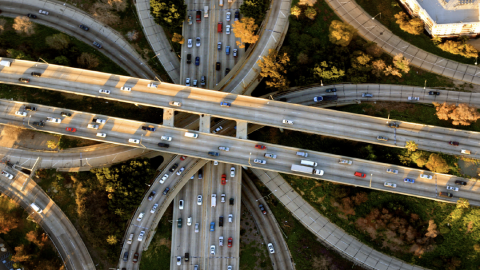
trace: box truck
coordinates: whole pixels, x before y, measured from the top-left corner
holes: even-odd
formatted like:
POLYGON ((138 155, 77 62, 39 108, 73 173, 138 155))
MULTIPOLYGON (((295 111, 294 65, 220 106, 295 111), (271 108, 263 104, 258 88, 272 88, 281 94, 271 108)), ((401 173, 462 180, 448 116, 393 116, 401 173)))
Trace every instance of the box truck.
POLYGON ((210 6, 204 6, 204 16, 205 18, 209 17, 208 13, 209 7, 210 6))
POLYGON ((312 161, 306 160, 301 160, 301 164, 303 165, 315 167, 318 165, 317 163, 312 161))
POLYGON ((9 67, 11 66, 11 62, 10 61, 2 60, 1 62, 0 60, 0 65, 4 66, 9 67))
POLYGON ((324 171, 323 170, 315 169, 314 168, 300 165, 292 164, 291 169, 291 171, 304 173, 309 174, 323 175, 324 173, 324 171))
POLYGON ((211 207, 216 207, 216 194, 212 194, 211 199, 211 207))

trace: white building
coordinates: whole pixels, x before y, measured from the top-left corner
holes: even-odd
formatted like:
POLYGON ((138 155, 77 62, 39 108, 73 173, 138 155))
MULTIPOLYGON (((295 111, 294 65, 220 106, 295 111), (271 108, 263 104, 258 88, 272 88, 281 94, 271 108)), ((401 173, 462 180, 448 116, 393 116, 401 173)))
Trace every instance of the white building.
POLYGON ((463 35, 472 36, 480 35, 480 23, 479 12, 480 0, 399 0, 409 12, 413 16, 421 18, 425 24, 425 28, 430 35, 442 37, 454 37, 463 35))

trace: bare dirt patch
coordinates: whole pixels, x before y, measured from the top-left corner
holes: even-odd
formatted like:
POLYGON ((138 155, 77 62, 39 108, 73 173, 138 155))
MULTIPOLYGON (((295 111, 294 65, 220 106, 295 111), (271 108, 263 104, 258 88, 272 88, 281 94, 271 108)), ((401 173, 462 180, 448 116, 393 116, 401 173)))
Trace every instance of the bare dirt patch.
POLYGON ((317 1, 318 0, 300 0, 298 4, 299 5, 313 6, 317 1))
POLYGON ((18 128, 10 126, 0 126, 0 146, 12 148, 23 147, 31 149, 42 150, 52 150, 47 147, 47 141, 52 140, 58 143, 59 137, 52 134, 45 133, 41 132, 37 132, 32 130, 18 128))

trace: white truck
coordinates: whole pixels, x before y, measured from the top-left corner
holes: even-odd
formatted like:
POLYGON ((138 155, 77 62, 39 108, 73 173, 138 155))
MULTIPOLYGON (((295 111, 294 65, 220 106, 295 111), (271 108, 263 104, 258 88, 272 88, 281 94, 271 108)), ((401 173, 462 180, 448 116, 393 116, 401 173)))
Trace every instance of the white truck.
POLYGON ((204 16, 205 18, 209 17, 208 13, 209 7, 210 6, 204 6, 204 16))
POLYGON ((1 62, 0 60, 0 65, 4 66, 9 67, 11 66, 11 62, 6 60, 2 60, 1 62))
POLYGON ((216 194, 212 194, 211 199, 211 207, 216 207, 216 194))
POLYGON ((291 169, 291 171, 304 173, 309 174, 323 175, 324 173, 324 171, 323 170, 315 169, 311 167, 305 166, 300 165, 292 164, 291 169))

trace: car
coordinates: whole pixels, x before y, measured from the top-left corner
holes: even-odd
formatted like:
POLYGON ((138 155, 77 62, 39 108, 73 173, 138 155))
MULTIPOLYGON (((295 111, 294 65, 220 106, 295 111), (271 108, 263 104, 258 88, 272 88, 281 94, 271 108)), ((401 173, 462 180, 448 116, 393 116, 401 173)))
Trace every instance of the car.
POLYGON ((197 10, 196 13, 196 21, 197 23, 201 23, 201 11, 197 10))
POLYGON ((158 85, 157 85, 152 82, 152 83, 147 84, 147 87, 152 88, 157 88, 158 85))
POLYGON ((216 159, 213 164, 215 166, 217 166, 219 163, 216 159))
POLYGON ((276 159, 277 155, 268 153, 266 153, 265 152, 264 157, 274 159, 276 159))
POLYGON ((179 169, 176 174, 179 176, 182 174, 185 169, 185 167, 183 167, 179 169))
POLYGON ((221 177, 221 183, 222 185, 226 185, 226 174, 222 174, 221 177))
POLYGON ((201 46, 201 41, 200 37, 197 37, 196 40, 196 46, 199 47, 201 46))
POLYGON ((266 160, 256 159, 254 159, 254 163, 258 164, 262 164, 265 165, 266 164, 266 160))
POLYGON ((201 76, 201 80, 200 84, 201 86, 205 86, 206 84, 206 76, 201 76))
POLYGON ((215 231, 215 222, 214 221, 210 223, 210 231, 215 231))
POLYGON ((267 213, 263 205, 264 204, 259 204, 258 206, 263 214, 266 215, 267 213))
POLYGON ((29 83, 30 81, 30 79, 24 78, 19 78, 19 80, 18 78, 19 82, 25 83, 29 83))
POLYGON ((61 112, 60 115, 64 117, 70 117, 73 115, 71 113, 65 112, 61 112))
POLYGON ((318 102, 323 101, 323 97, 321 96, 317 96, 312 99, 316 102, 318 102))
POLYGON ((97 41, 93 41, 93 45, 97 47, 98 48, 102 48, 102 45, 101 44, 96 42, 97 41))
POLYGON ((218 22, 217 27, 217 32, 220 33, 222 32, 223 22, 219 21, 221 22, 218 22))
POLYGON ((190 86, 190 78, 186 78, 185 84, 186 86, 190 86))
POLYGON ((233 221, 233 214, 229 214, 228 217, 229 224, 230 223, 234 222, 233 221))
POLYGON ((33 14, 27 14, 27 17, 35 19, 37 18, 37 16, 33 14))
POLYGON ((234 198, 230 198, 229 203, 230 205, 234 205, 234 198))
POLYGON ((359 172, 355 172, 354 175, 355 176, 363 178, 367 177, 366 176, 366 174, 364 173, 359 172))
POLYGON ((234 20, 237 21, 239 20, 239 11, 238 10, 236 11, 235 12, 234 20))
POLYGON ((129 252, 128 251, 124 253, 123 261, 124 259, 124 261, 128 261, 129 252))
POLYGON ((128 142, 130 143, 139 144, 140 142, 140 140, 136 139, 129 139, 128 142))
POLYGON ((408 99, 409 100, 419 101, 420 98, 419 97, 415 97, 409 96, 408 99))
POLYGON ((198 178, 199 180, 203 179, 203 171, 201 168, 198 172, 198 178))
POLYGON ((169 175, 170 174, 164 174, 160 180, 160 182, 159 180, 160 184, 162 184, 168 179, 169 175))
POLYGON ((60 123, 63 121, 59 118, 57 118, 47 117, 47 121, 46 119, 47 122, 56 123, 60 123))
POLYGON ((192 217, 188 217, 187 220, 187 226, 191 226, 192 224, 192 217))
POLYGON ((192 17, 191 15, 188 15, 188 24, 191 25, 193 24, 192 17))
POLYGON ((197 80, 193 80, 193 87, 197 87, 198 85, 198 81, 197 80))
POLYGON ((15 115, 21 116, 25 116, 23 117, 27 116, 27 112, 21 111, 17 111, 16 110, 15 115))
POLYGON ((66 131, 71 132, 76 132, 77 130, 77 129, 72 127, 68 127, 67 126, 66 131))
POLYGON ((434 177, 432 175, 422 174, 421 173, 420 178, 428 179, 432 179, 434 177))
POLYGON ((273 244, 272 243, 268 243, 268 246, 267 244, 270 253, 273 253, 271 254, 275 253, 273 246, 273 244))
POLYGON ((238 55, 238 49, 233 49, 233 57, 237 57, 238 55))
POLYGON ((187 64, 191 64, 191 54, 187 54, 187 64))
POLYGON ((106 94, 108 95, 112 92, 110 90, 100 89, 99 90, 100 95, 101 94, 106 94))
POLYGON ((97 124, 89 124, 88 123, 87 128, 96 129, 100 128, 99 127, 99 125, 97 124))
POLYGON ((223 236, 220 236, 219 239, 219 246, 223 246, 223 236))
POLYGON ((217 50, 221 50, 222 48, 222 42, 218 42, 217 45, 217 50))
POLYGON ((182 227, 182 218, 178 218, 177 223, 177 227, 180 228, 182 227))
POLYGON ((231 177, 235 177, 235 167, 232 166, 230 171, 230 175, 231 177))
POLYGON ((369 98, 373 97, 373 94, 369 93, 362 93, 362 97, 368 97, 369 98))
POLYGON ((181 156, 180 159, 182 161, 183 161, 188 157, 186 156, 181 156))
POLYGON ((179 200, 179 210, 183 210, 184 208, 184 200, 179 200))
POLYGON ((172 141, 172 137, 170 136, 161 136, 161 140, 166 141, 172 141))
POLYGON ((50 13, 47 11, 43 10, 39 10, 39 14, 47 15, 50 13))
POLYGON ((386 187, 396 188, 396 184, 395 183, 385 182, 384 185, 386 187))
POLYGON ((135 253, 133 259, 133 263, 137 263, 138 262, 139 254, 137 253, 135 253))
POLYGON ((197 198, 197 205, 202 205, 202 195, 198 195, 197 198))
POLYGON ((216 71, 219 71, 221 69, 221 65, 220 62, 216 62, 216 71))
POLYGON ((464 154, 471 154, 470 150, 461 150, 461 153, 464 154))
POLYGON ((399 123, 397 122, 389 122, 388 125, 388 127, 393 128, 398 128, 399 127, 399 123))
POLYGON ((176 258, 176 262, 179 267, 181 264, 181 256, 177 256, 176 258))
POLYGON ((229 151, 229 147, 223 146, 219 146, 218 149, 222 151, 227 151, 228 152, 229 151))
POLYGON ((396 174, 398 174, 398 170, 394 169, 390 169, 390 168, 386 170, 387 173, 396 174))
POLYGON ((33 111, 37 111, 36 107, 32 106, 25 106, 25 110, 33 111))
POLYGON ((409 183, 415 183, 415 180, 410 178, 404 178, 404 182, 409 183))
POLYGON ((453 197, 453 194, 448 192, 439 192, 438 195, 442 197, 446 197, 451 198, 453 197))
POLYGON ((37 72, 31 72, 31 76, 36 77, 41 77, 42 74, 37 72))
POLYGON ((32 125, 42 127, 46 126, 44 125, 46 124, 42 121, 38 122, 33 122, 32 125))
POLYGON ((163 195, 165 195, 169 192, 170 188, 168 187, 166 188, 165 189, 163 193, 163 195))
POLYGON ((150 213, 153 213, 151 214, 155 213, 156 210, 158 206, 158 202, 156 205, 155 203, 150 211, 150 213))
POLYGON ((226 33, 227 35, 231 33, 230 31, 231 25, 226 25, 226 33))
POLYGON ((455 146, 459 146, 459 142, 453 141, 449 141, 449 144, 455 146))
POLYGON ((193 47, 192 40, 193 39, 188 39, 187 42, 187 46, 188 48, 192 48, 193 47))
POLYGON ((256 146, 255 144, 255 148, 258 149, 265 150, 268 148, 266 146, 257 144, 256 146))
POLYGON ((122 91, 130 91, 133 89, 131 87, 127 87, 123 86, 119 89, 122 91))
POLYGON ((293 125, 293 121, 291 120, 284 119, 283 118, 282 123, 285 124, 293 125))
POLYGON ((141 212, 138 217, 137 220, 137 221, 141 221, 144 216, 144 212, 141 212))
POLYGON ((336 92, 337 91, 336 88, 329 88, 324 91, 328 93, 336 92))
POLYGON ((79 25, 79 29, 80 28, 85 31, 89 31, 89 27, 88 27, 84 25, 79 25))
POLYGON ((440 92, 436 91, 429 91, 428 94, 431 95, 440 95, 440 92))
POLYGON ((224 203, 225 203, 226 195, 225 194, 221 194, 221 202, 224 203))
POLYGON ((215 245, 211 245, 210 250, 210 254, 211 254, 215 255, 215 245))
MULTIPOLYGON (((199 66, 200 62, 200 57, 197 56, 195 59, 195 65, 198 66, 199 66)), ((196 84, 193 85, 196 86, 196 84)))
POLYGON ((224 128, 221 126, 217 127, 213 132, 215 134, 224 128))
POLYGON ((169 104, 171 106, 177 106, 179 107, 183 104, 180 102, 174 101, 170 101, 169 104))
POLYGON ((459 191, 459 188, 458 187, 450 186, 446 186, 446 189, 449 190, 455 191, 459 191))
POLYGON ((176 163, 173 165, 172 166, 169 170, 170 172, 174 172, 178 167, 178 164, 176 163))
POLYGON ((231 12, 227 12, 226 15, 226 21, 230 21, 231 20, 230 16, 231 18, 231 12))
POLYGON ((9 179, 9 180, 13 179, 14 176, 11 174, 5 171, 2 171, 1 174, 9 179))
POLYGON ((153 132, 157 130, 156 129, 155 127, 143 126, 142 125, 142 130, 151 131, 153 132))
POLYGON ((352 165, 353 161, 352 160, 344 159, 339 159, 339 164, 348 165, 352 165))
POLYGON ((232 247, 233 239, 234 238, 230 237, 228 239, 227 245, 230 249, 232 247))
POLYGON ((156 195, 156 191, 151 191, 151 192, 148 197, 148 200, 151 201, 153 200, 156 195))
POLYGON ((457 185, 467 185, 467 182, 466 181, 456 180, 454 183, 457 185))
POLYGON ((199 231, 199 223, 196 223, 195 226, 195 233, 198 233, 199 231))
POLYGON ((223 107, 230 107, 231 105, 231 103, 225 102, 220 102, 220 106, 223 107))
POLYGON ((375 139, 382 141, 388 141, 388 138, 384 136, 377 136, 377 138, 375 139))
POLYGON ((231 71, 229 70, 231 69, 227 68, 225 70, 225 76, 231 71))

